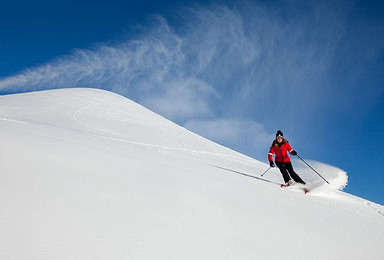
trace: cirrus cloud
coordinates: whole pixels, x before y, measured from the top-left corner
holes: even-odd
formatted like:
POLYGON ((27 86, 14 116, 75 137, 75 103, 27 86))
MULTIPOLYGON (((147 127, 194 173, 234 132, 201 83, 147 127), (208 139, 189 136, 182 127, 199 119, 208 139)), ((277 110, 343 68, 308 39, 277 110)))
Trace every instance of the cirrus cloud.
POLYGON ((234 4, 203 4, 178 10, 175 20, 158 15, 153 16, 149 25, 142 28, 141 32, 122 42, 101 44, 89 49, 78 49, 65 56, 59 57, 45 64, 26 69, 15 75, 0 79, 0 90, 25 91, 74 87, 91 87, 109 90, 123 95, 149 108, 162 115, 225 145, 249 154, 261 154, 269 144, 271 134, 265 129, 275 128, 275 119, 284 111, 286 118, 278 123, 287 126, 302 122, 302 117, 311 117, 326 100, 322 94, 327 73, 339 44, 345 32, 346 2, 310 1, 301 4, 294 1, 283 1, 284 8, 274 8, 262 2, 238 1, 234 4), (210 131, 210 127, 221 131, 210 131), (273 100, 273 109, 270 108, 273 100))

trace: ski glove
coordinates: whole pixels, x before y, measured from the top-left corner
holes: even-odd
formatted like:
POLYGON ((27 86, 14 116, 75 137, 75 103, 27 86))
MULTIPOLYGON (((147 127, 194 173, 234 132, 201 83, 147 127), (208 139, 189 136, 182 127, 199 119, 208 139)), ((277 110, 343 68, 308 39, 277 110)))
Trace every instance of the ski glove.
POLYGON ((275 167, 274 162, 272 161, 270 161, 270 167, 275 167))
POLYGON ((295 156, 296 154, 297 156, 297 153, 294 149, 293 151, 292 149, 291 154, 295 156))

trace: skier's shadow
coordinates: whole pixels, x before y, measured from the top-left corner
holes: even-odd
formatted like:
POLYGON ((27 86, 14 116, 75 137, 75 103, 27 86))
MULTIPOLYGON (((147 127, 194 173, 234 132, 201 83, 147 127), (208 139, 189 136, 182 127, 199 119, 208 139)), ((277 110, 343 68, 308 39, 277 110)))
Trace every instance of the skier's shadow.
POLYGON ((210 166, 221 169, 234 173, 240 175, 245 176, 247 177, 256 179, 262 181, 270 183, 275 183, 276 185, 276 183, 262 178, 251 175, 237 171, 214 165, 210 165, 210 166))

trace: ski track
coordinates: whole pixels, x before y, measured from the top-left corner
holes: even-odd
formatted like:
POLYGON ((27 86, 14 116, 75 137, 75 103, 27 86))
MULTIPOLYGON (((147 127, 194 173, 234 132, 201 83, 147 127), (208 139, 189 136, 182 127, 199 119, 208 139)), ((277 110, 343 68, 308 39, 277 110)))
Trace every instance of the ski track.
POLYGON ((150 147, 176 151, 181 152, 194 153, 201 154, 205 154, 222 157, 236 159, 240 158, 238 157, 232 156, 218 153, 214 153, 205 151, 192 150, 173 147, 153 144, 148 143, 138 142, 127 140, 120 137, 113 137, 95 133, 82 131, 69 128, 56 127, 56 126, 42 124, 30 121, 31 122, 10 119, 4 118, 0 118, 0 120, 16 123, 23 124, 33 125, 41 127, 45 127, 55 129, 61 130, 64 129, 69 132, 75 133, 80 135, 84 135, 101 138, 114 141, 119 142, 150 147))

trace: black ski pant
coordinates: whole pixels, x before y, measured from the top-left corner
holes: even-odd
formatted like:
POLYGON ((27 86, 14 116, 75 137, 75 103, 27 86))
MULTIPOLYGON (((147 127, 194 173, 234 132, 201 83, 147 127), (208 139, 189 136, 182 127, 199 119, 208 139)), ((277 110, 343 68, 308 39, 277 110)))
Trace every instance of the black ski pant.
POLYGON ((299 183, 306 184, 295 172, 291 163, 291 162, 284 163, 280 162, 275 162, 279 169, 284 179, 285 183, 286 183, 292 178, 295 182, 299 183))

